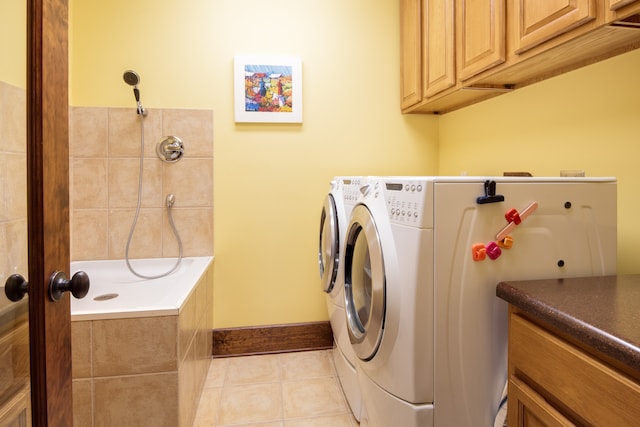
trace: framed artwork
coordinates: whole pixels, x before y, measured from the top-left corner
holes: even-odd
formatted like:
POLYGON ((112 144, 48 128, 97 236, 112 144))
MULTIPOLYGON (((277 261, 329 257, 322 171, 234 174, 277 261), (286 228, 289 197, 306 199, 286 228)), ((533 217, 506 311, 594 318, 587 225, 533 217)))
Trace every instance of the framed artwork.
POLYGON ((302 123, 302 88, 301 61, 300 57, 289 57, 242 55, 235 55, 234 60, 234 87, 235 109, 235 122, 271 123, 302 123))

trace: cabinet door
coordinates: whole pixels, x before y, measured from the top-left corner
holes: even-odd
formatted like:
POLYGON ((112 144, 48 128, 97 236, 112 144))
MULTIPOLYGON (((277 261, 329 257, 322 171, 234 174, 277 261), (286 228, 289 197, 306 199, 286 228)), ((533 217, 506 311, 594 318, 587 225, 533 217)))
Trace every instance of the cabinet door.
POLYGON ((459 76, 460 80, 464 80, 505 61, 506 40, 505 23, 505 0, 456 0, 456 46, 459 76))
MULTIPOLYGON (((518 379, 525 382, 530 386, 534 385, 539 394, 543 394, 548 402, 547 406, 561 410, 564 415, 582 419, 585 425, 602 426, 636 426, 640 417, 640 383, 600 360, 526 319, 512 313, 509 317, 509 344, 508 348, 509 366, 509 380, 518 379)), ((510 394, 508 405, 516 404, 510 394)))
POLYGON ((508 427, 570 427, 575 425, 567 419, 560 413, 547 403, 545 399, 524 383, 517 378, 513 377, 509 379, 509 387, 508 394, 510 402, 508 408, 508 427))
POLYGON ((551 0, 539 1, 515 0, 510 15, 510 20, 513 24, 512 33, 513 49, 516 54, 520 54, 544 42, 593 20, 596 19, 596 7, 595 0, 551 0))
POLYGON ((425 13, 424 22, 423 58, 425 58, 423 81, 424 85, 423 92, 427 98, 455 85, 454 22, 454 0, 423 0, 422 6, 425 13))
POLYGON ((633 3, 637 1, 638 0, 609 0, 608 2, 609 6, 609 10, 613 10, 614 11, 633 3))
POLYGON ((400 15, 401 19, 400 32, 401 51, 400 49, 401 77, 401 107, 404 109, 416 104, 422 100, 422 64, 421 51, 422 29, 422 17, 421 0, 401 0, 400 5, 400 15))
POLYGON ((631 27, 637 27, 639 21, 637 16, 631 16, 640 13, 640 0, 609 0, 606 4, 607 10, 606 23, 624 19, 631 17, 631 27))

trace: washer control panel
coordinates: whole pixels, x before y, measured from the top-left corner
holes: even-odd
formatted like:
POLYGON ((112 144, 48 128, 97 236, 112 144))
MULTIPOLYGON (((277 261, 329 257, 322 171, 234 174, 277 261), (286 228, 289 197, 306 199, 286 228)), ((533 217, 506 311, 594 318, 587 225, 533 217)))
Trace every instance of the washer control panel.
POLYGON ((432 212, 428 210, 430 206, 429 201, 429 193, 430 183, 426 181, 420 181, 400 180, 396 181, 390 179, 382 182, 385 199, 387 206, 387 212, 391 221, 395 223, 422 228, 430 228, 431 224, 432 212))

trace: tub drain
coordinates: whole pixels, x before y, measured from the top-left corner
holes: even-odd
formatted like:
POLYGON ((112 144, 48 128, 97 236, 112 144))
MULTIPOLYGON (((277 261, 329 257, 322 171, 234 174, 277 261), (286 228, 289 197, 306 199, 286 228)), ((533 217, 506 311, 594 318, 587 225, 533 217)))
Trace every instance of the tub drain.
POLYGON ((94 297, 94 300, 97 301, 104 301, 108 300, 113 299, 119 296, 119 294, 115 293, 107 293, 109 294, 105 294, 94 297))

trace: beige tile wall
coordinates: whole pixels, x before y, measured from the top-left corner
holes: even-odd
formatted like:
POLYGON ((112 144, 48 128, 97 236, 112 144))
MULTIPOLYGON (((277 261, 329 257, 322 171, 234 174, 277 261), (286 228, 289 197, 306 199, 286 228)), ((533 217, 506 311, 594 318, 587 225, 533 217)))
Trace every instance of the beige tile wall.
POLYGON ((213 264, 211 264, 200 280, 178 316, 164 316, 144 318, 97 320, 72 322, 72 349, 74 425, 84 427, 111 426, 122 427, 154 426, 187 427, 192 425, 209 366, 212 345, 210 329, 213 292, 213 264))
MULTIPOLYGON (((130 249, 130 258, 150 258, 178 256, 178 245, 170 227, 165 204, 166 195, 172 193, 177 197, 172 214, 181 238, 185 256, 213 255, 213 113, 209 110, 171 109, 150 109, 144 120, 144 164, 140 214, 130 249), (185 146, 185 155, 180 161, 171 164, 160 161, 155 152, 156 145, 161 138, 170 134, 181 138, 185 146)), ((125 255, 125 247, 137 204, 141 129, 140 118, 132 108, 70 107, 70 182, 71 204, 71 260, 123 259, 125 255)))
POLYGON ((0 133, 2 140, 0 147, 0 155, 3 160, 3 166, 0 170, 0 252, 2 256, 0 260, 0 284, 4 284, 8 276, 15 273, 22 274, 26 279, 28 274, 27 253, 27 229, 26 166, 26 91, 0 81, 0 133))

